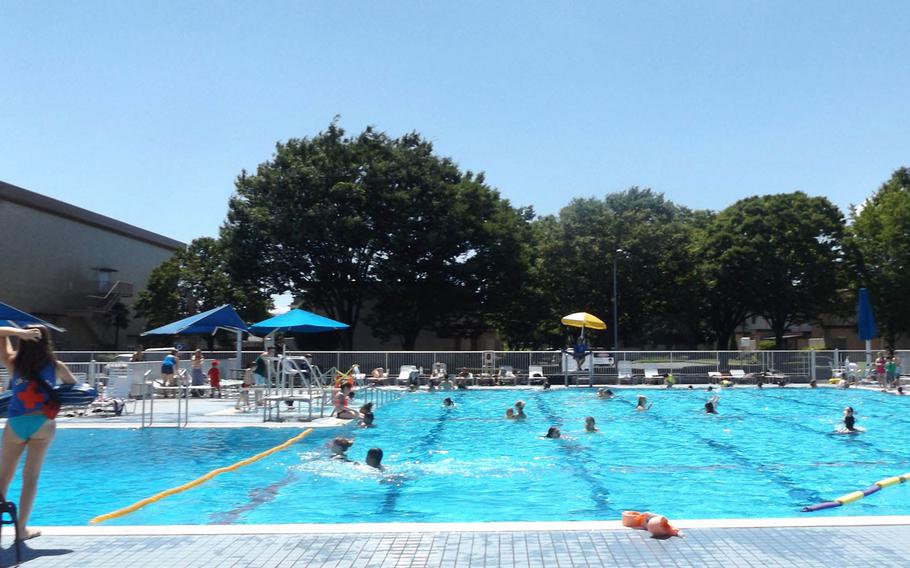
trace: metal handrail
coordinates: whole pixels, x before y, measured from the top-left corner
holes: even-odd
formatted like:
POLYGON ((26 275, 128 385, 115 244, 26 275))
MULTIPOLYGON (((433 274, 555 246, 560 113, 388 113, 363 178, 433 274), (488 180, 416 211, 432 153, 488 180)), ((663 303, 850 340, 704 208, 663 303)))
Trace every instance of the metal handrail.
POLYGON ((141 407, 142 411, 141 420, 141 428, 150 427, 153 421, 154 405, 154 394, 152 391, 152 395, 150 405, 149 422, 147 427, 145 423, 145 415, 146 399, 148 395, 150 385, 149 378, 152 370, 148 370, 143 374, 142 387, 142 403, 141 407))

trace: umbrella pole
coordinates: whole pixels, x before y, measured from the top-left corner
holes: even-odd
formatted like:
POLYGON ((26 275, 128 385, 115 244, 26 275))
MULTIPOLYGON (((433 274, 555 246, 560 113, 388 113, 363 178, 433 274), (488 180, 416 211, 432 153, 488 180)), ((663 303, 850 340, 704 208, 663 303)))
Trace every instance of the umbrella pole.
MULTIPOLYGON (((242 331, 238 329, 236 332, 236 342, 235 347, 237 371, 242 371, 244 367, 243 368, 242 355, 242 331)), ((242 372, 238 372, 237 375, 242 376, 242 372)))
POLYGON ((868 377, 871 373, 870 369, 872 365, 872 354, 871 339, 867 339, 865 342, 865 347, 866 365, 865 376, 868 377))

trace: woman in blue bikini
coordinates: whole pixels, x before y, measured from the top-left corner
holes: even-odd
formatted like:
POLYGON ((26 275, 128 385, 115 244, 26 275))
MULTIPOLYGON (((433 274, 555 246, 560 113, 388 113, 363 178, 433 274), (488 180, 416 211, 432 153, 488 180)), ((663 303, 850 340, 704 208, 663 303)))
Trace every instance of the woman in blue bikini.
POLYGON ((30 326, 27 330, 0 326, 0 360, 9 369, 11 377, 9 388, 12 392, 6 425, 2 437, 2 454, 0 458, 0 493, 5 497, 24 449, 28 448, 22 475, 22 486, 19 504, 17 535, 23 541, 40 535, 40 531, 26 527, 34 503, 40 471, 47 451, 54 437, 56 411, 60 408, 52 399, 50 393, 59 378, 62 383, 75 384, 75 379, 67 367, 56 359, 51 346, 49 332, 44 326, 30 326), (9 337, 17 337, 19 341, 17 350, 12 347, 9 337))

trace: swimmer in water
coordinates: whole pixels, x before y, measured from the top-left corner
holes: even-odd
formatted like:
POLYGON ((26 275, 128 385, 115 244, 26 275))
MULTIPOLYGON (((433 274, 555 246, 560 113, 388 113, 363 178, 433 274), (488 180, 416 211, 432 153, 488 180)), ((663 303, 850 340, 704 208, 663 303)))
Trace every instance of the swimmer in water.
POLYGON ((515 409, 514 418, 519 419, 523 419, 527 418, 526 414, 524 413, 524 409, 525 405, 524 401, 519 400, 515 404, 515 409))
POLYGON ((385 470, 381 463, 383 457, 383 453, 382 449, 378 448, 371 448, 367 453, 365 461, 367 465, 381 471, 385 470))
POLYGON ((905 394, 902 386, 898 386, 897 390, 897 394, 899 395, 903 395, 905 394))
POLYGON ((545 436, 546 438, 555 439, 561 437, 561 433, 559 427, 551 426, 548 430, 547 434, 545 436))
POLYGON ((331 444, 331 448, 332 454, 331 458, 344 461, 350 461, 345 452, 353 445, 354 441, 350 439, 339 436, 334 439, 331 444))
POLYGON ((505 413, 505 417, 508 419, 514 419, 514 411, 512 408, 508 408, 505 413))
POLYGON ((713 414, 717 414, 716 408, 719 403, 719 397, 715 394, 709 401, 705 403, 704 407, 706 413, 713 414))
POLYGON ((611 389, 607 389, 603 388, 597 390, 597 397, 600 398, 609 399, 613 398, 614 394, 611 389))
POLYGON ((595 419, 591 416, 585 417, 585 430, 588 432, 597 432, 598 430, 595 424, 595 419))
POLYGON ((455 404, 451 398, 447 397, 443 400, 443 406, 446 407, 453 407, 456 405, 455 404))
POLYGON ((653 403, 649 403, 645 395, 638 395, 636 410, 640 412, 642 411, 646 411, 650 409, 653 403))
POLYGON ((373 402, 368 402, 361 406, 359 411, 361 415, 361 420, 359 424, 362 428, 372 427, 374 421, 373 406, 373 402))
POLYGON ((851 432, 856 432, 854 412, 852 407, 847 406, 844 411, 844 417, 843 421, 845 430, 851 432))

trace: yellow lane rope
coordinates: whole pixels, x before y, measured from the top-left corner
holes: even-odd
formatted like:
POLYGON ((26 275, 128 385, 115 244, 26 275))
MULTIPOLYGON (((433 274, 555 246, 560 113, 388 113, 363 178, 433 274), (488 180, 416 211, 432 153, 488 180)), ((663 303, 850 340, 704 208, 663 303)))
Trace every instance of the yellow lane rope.
POLYGON ((183 492, 199 485, 223 473, 235 470, 255 462, 272 454, 285 449, 309 435, 313 429, 309 429, 277 446, 231 465, 213 470, 206 474, 194 480, 174 488, 168 489, 157 494, 137 502, 127 507, 105 514, 96 517, 90 520, 90 524, 96 524, 129 514, 149 504, 156 502, 169 496, 183 492))

